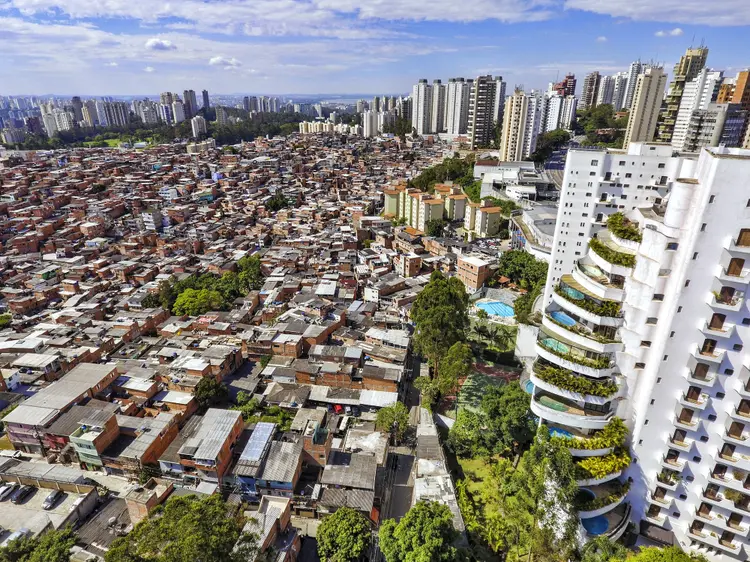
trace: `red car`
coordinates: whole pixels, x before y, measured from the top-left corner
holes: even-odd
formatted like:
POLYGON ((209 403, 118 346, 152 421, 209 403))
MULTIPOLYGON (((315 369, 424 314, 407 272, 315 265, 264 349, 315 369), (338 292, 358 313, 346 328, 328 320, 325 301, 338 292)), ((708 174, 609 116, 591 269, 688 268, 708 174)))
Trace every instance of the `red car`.
POLYGON ((343 413, 344 409, 342 406, 337 404, 338 405, 334 405, 334 411, 336 414, 340 414, 343 413))

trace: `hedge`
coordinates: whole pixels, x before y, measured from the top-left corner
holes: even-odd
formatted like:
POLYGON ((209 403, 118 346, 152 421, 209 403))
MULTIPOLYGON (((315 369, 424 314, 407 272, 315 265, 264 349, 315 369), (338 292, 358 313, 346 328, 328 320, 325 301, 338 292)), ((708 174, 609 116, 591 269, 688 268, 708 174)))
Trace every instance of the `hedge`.
POLYGON ((555 443, 568 448, 582 450, 594 450, 623 447, 627 434, 627 428, 622 419, 615 417, 593 437, 587 439, 583 439, 575 437, 565 437, 555 436, 551 438, 551 442, 555 443))
POLYGON ((637 242, 642 242, 642 236, 637 226, 626 218, 623 214, 618 212, 610 215, 606 223, 608 230, 621 239, 637 242))
POLYGON ((621 266, 631 268, 635 265, 635 255, 627 254, 613 250, 596 238, 592 238, 589 242, 589 247, 592 250, 604 260, 612 264, 621 266))
POLYGON ((605 398, 609 397, 616 393, 618 389, 618 385, 612 381, 592 381, 574 373, 569 370, 551 366, 542 366, 535 364, 533 370, 537 377, 541 380, 554 386, 573 392, 585 395, 595 396, 605 398))

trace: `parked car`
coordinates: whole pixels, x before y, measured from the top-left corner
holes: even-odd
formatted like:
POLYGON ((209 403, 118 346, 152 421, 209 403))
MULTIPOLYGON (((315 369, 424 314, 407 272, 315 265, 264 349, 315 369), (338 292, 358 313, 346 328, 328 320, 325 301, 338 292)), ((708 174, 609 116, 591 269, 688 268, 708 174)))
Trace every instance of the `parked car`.
POLYGON ((13 483, 9 483, 0 487, 0 501, 4 501, 14 493, 18 487, 18 484, 13 483))
POLYGON ((0 544, 0 548, 6 548, 10 543, 14 541, 22 538, 30 534, 30 530, 23 528, 19 530, 12 533, 0 544))
POLYGON ((42 506, 44 510, 48 510, 52 509, 55 505, 64 495, 63 491, 59 490, 53 490, 45 499, 42 506))
POLYGON ((25 485, 14 492, 11 497, 11 501, 13 504, 17 504, 21 503, 34 493, 37 489, 33 486, 25 485))

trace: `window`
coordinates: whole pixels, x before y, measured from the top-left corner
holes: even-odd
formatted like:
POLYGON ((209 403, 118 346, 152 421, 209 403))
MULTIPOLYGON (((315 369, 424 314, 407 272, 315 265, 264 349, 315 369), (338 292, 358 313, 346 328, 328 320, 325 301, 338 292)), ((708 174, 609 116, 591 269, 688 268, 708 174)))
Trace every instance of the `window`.
POLYGON ((650 347, 651 345, 651 341, 642 340, 640 344, 642 348, 643 347, 650 347))
POLYGON ((591 161, 591 165, 593 166, 597 166, 598 164, 598 160, 595 159, 591 161))
POLYGON ((619 161, 618 165, 621 166, 627 165, 626 164, 626 162, 624 161, 619 161))
POLYGON ((658 169, 664 169, 665 167, 665 163, 659 163, 658 165, 658 169))
POLYGON ((660 377, 658 377, 656 382, 657 382, 658 385, 662 380, 662 378, 660 377))
POLYGON ((690 283, 690 280, 686 280, 685 285, 684 283, 684 287, 688 287, 690 283))
POLYGON ((742 323, 745 326, 750 326, 750 318, 743 318, 742 323))
POLYGON ((700 231, 703 232, 704 232, 707 226, 706 222, 705 224, 704 222, 701 226, 700 231))
POLYGON ((750 207, 750 200, 749 198, 746 204, 746 207, 750 207))
POLYGON ((673 251, 677 250, 679 244, 675 242, 672 242, 667 244, 666 249, 669 251, 673 251))
POLYGON ((656 325, 658 321, 658 318, 656 317, 648 317, 646 323, 648 325, 656 325))
POLYGON ((694 456, 693 459, 694 462, 699 462, 701 461, 701 457, 699 456, 694 456))
POLYGON ((732 375, 734 372, 734 370, 730 368, 726 368, 724 371, 724 374, 728 375, 732 375))
POLYGON ((741 351, 743 347, 743 345, 741 344, 734 344, 733 346, 733 350, 736 351, 741 351))
POLYGON ((675 331, 671 331, 670 334, 670 338, 673 338, 675 334, 675 331))
POLYGON ((683 307, 681 306, 679 306, 677 310, 678 314, 679 313, 681 312, 683 307))
POLYGON ((664 295, 662 294, 654 294, 653 296, 653 300, 655 301, 662 302, 664 299, 664 295))
POLYGON ((709 199, 709 204, 713 203, 715 200, 715 195, 711 195, 709 199))
POLYGON ((655 403, 655 399, 653 399, 650 401, 650 405, 653 405, 655 403))
POLYGON ((590 176, 595 176, 596 174, 596 172, 592 171, 590 172, 590 176))
POLYGON ((707 442, 709 440, 708 436, 703 435, 703 436, 700 437, 700 440, 703 442, 707 442))
POLYGON ((694 252, 693 257, 692 255, 692 260, 696 260, 699 254, 697 253, 699 252, 694 252))
POLYGON ((708 420, 711 421, 716 421, 717 417, 715 414, 711 414, 708 416, 708 420))
POLYGON ((625 178, 631 178, 632 176, 632 174, 630 173, 626 173, 625 176, 625 178))
POLYGON ((639 362, 635 364, 635 368, 637 369, 641 369, 645 368, 645 363, 641 362, 639 362))
POLYGON ((649 421, 648 419, 644 421, 644 426, 648 425, 649 421))
POLYGON ((725 397, 725 393, 721 392, 717 392, 716 394, 716 398, 719 399, 723 399, 725 397))
POLYGON ((663 357, 663 361, 667 361, 668 359, 668 355, 664 355, 663 357))

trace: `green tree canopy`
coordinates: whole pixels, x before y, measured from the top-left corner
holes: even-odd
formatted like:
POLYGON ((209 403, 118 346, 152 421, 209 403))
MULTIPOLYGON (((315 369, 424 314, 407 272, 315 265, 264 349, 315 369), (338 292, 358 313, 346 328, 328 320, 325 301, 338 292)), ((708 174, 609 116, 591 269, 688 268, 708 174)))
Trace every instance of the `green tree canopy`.
POLYGON ((323 561, 336 562, 355 562, 361 558, 369 546, 371 539, 371 532, 370 525, 366 518, 358 512, 348 507, 339 507, 335 513, 323 519, 317 531, 316 536, 319 556, 323 561))
POLYGON ((663 548, 657 547, 645 547, 640 549, 639 553, 632 557, 628 558, 628 562, 705 562, 706 558, 701 555, 693 553, 686 553, 677 546, 672 546, 663 548))
POLYGON ((11 542, 8 546, 0 550, 0 562, 69 562, 71 554, 70 550, 75 544, 77 538, 70 528, 51 530, 37 537, 27 536, 11 542))
POLYGON ((196 316, 210 311, 219 310, 225 307, 225 302, 220 292, 214 290, 204 289, 186 289, 176 298, 173 308, 173 312, 178 315, 183 315, 196 316))
POLYGON ((629 553, 628 549, 621 544, 612 540, 607 537, 602 535, 594 538, 586 543, 581 549, 581 562, 617 562, 624 561, 629 553))
POLYGON ((386 520, 381 526, 379 533, 379 542, 380 548, 387 562, 451 562, 465 560, 466 553, 454 545, 459 535, 453 526, 453 515, 447 506, 440 503, 420 501, 410 509, 398 523, 392 519, 386 520))
POLYGON ((0 329, 6 328, 7 327, 11 324, 12 320, 12 315, 8 313, 3 313, 5 314, 0 314, 0 329))
POLYGON ((548 266, 546 262, 537 259, 529 253, 522 250, 510 250, 502 254, 499 260, 497 273, 508 278, 514 283, 525 289, 531 289, 538 284, 546 281, 548 266))
POLYGON ((245 518, 232 512, 218 494, 200 498, 192 496, 172 496, 162 505, 153 510, 150 516, 137 524, 131 533, 114 541, 105 557, 105 562, 182 562, 189 561, 212 562, 246 562, 253 559, 256 549, 256 537, 243 531, 245 518))
POLYGON ((482 400, 482 410, 485 415, 488 437, 493 441, 495 452, 502 452, 506 450, 518 450, 531 442, 534 438, 537 426, 534 417, 529 408, 529 397, 518 383, 510 383, 499 386, 493 386, 487 389, 482 400))
POLYGON ((439 218, 441 219, 432 219, 426 223, 426 232, 427 236, 434 237, 438 237, 438 238, 443 236, 446 223, 445 219, 439 218))
POLYGON ((568 143, 570 139, 570 135, 565 129, 558 129, 544 133, 538 136, 535 151, 529 158, 537 164, 542 164, 549 159, 554 151, 559 149, 568 143))
POLYGON ((457 277, 447 278, 437 269, 432 274, 429 282, 418 295, 411 309, 411 316, 416 325, 416 333, 414 339, 414 345, 417 352, 426 356, 432 362, 434 370, 438 372, 438 364, 450 347, 457 342, 466 341, 466 332, 469 327, 468 309, 469 299, 462 282, 457 277))
POLYGON ((201 378, 194 390, 193 394, 198 404, 200 409, 204 410, 209 407, 227 399, 229 393, 226 385, 217 381, 214 376, 210 375, 201 378))
POLYGON ((393 405, 382 408, 377 412, 376 421, 376 428, 382 431, 389 432, 393 432, 396 441, 400 442, 403 438, 409 423, 409 410, 402 402, 397 402, 393 405))

